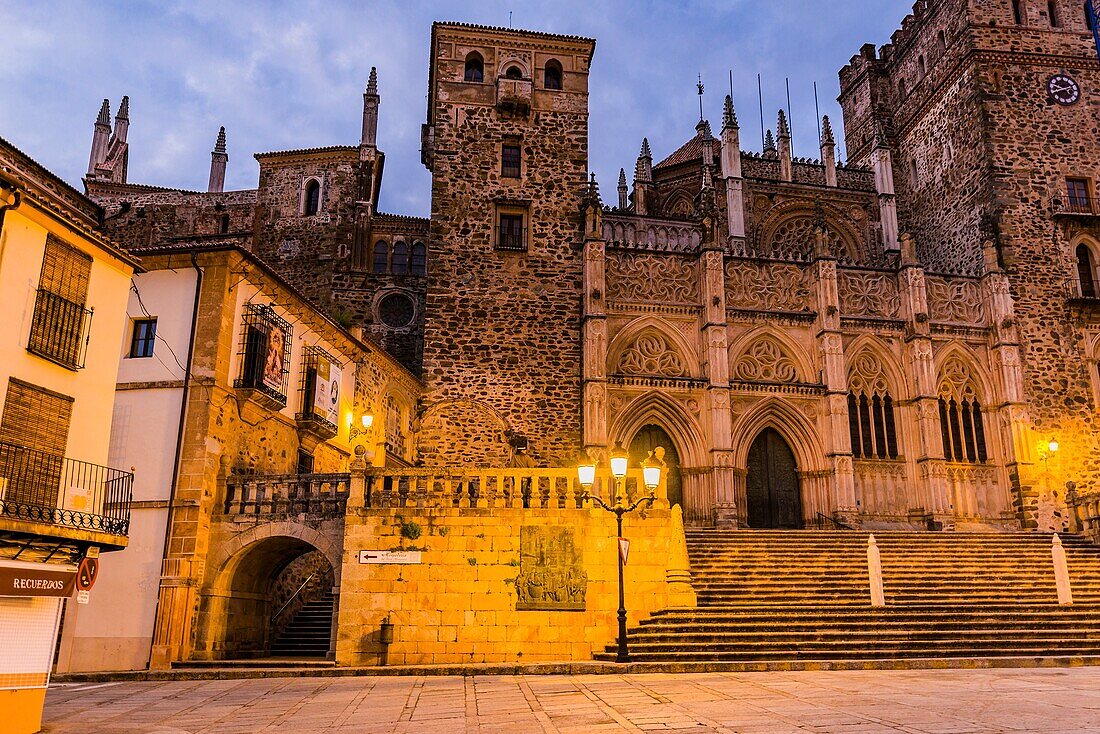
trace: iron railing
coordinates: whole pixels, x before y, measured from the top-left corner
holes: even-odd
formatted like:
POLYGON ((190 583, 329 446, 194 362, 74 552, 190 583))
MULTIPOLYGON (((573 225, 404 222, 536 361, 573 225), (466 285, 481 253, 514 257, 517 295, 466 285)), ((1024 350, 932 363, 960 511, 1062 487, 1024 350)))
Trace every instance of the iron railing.
POLYGON ((853 526, 847 524, 840 521, 829 515, 817 511, 816 515, 818 522, 818 524, 824 527, 830 525, 840 530, 856 530, 853 526))
POLYGON ((87 334, 93 312, 81 303, 72 302, 44 288, 38 288, 27 349, 31 352, 71 369, 80 369, 84 367, 87 348, 87 334))
POLYGON ((1094 198, 1077 195, 1072 195, 1063 201, 1061 209, 1063 213, 1092 215, 1097 213, 1094 198))
POLYGON ((0 516, 20 520, 121 535, 128 535, 133 477, 132 473, 7 443, 0 443, 0 516))
POLYGON ((523 228, 518 229, 506 227, 497 227, 497 249, 522 251, 527 249, 526 241, 527 229, 523 228))
POLYGON ((310 474, 268 475, 232 475, 227 479, 224 513, 235 515, 250 515, 256 517, 288 516, 304 514, 335 518, 344 514, 350 487, 350 475, 346 473, 326 474, 310 474))

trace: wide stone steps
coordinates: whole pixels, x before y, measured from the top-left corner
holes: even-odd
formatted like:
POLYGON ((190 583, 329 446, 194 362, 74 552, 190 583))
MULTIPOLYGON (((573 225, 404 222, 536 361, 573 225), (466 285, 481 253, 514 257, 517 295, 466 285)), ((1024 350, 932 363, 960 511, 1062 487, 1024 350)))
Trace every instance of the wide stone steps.
MULTIPOLYGON (((855 531, 687 531, 692 578, 699 607, 660 611, 630 631, 631 660, 642 662, 705 662, 943 658, 1100 656, 1100 549, 1077 537, 1063 537, 1075 605, 1058 606, 1050 535, 1028 533, 942 533, 887 531, 874 533, 881 557, 886 608, 871 608, 867 558, 868 533, 855 531)), ((596 658, 613 661, 616 651, 612 644, 596 658)))

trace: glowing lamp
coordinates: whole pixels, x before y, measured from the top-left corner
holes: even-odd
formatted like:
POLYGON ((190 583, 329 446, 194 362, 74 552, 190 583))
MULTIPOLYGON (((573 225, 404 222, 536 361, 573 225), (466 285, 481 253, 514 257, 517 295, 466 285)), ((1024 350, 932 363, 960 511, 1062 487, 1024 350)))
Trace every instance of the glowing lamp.
POLYGON ((611 450, 610 458, 611 472, 616 479, 621 479, 625 478, 628 468, 628 454, 619 443, 611 450))

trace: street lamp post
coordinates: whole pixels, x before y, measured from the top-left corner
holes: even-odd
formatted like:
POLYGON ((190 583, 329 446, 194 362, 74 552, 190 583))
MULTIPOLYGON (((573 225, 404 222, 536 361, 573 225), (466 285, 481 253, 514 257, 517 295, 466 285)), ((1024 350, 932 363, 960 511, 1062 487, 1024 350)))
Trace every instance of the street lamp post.
POLYGON ((618 628, 616 662, 630 662, 627 637, 627 611, 625 605, 624 565, 621 545, 623 516, 634 511, 644 504, 651 506, 657 500, 655 492, 660 482, 661 469, 659 460, 654 461, 653 451, 643 463, 643 481, 650 494, 637 500, 628 506, 624 504, 624 482, 628 466, 628 456, 621 446, 617 445, 612 450, 610 458, 611 470, 616 482, 616 493, 613 505, 606 504, 601 498, 590 495, 589 491, 594 482, 596 464, 585 461, 578 466, 578 478, 585 491, 581 499, 592 500, 603 509, 615 514, 617 527, 616 548, 618 579, 618 608, 617 612, 618 628))

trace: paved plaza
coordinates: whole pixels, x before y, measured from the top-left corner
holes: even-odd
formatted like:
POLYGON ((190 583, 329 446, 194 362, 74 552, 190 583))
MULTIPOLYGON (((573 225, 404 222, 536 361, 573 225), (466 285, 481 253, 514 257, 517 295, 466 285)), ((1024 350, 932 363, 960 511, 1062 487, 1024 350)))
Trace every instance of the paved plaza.
POLYGON ((1100 668, 1029 669, 605 675, 601 676, 539 676, 292 678, 167 682, 86 683, 54 685, 47 698, 44 731, 53 734, 171 734, 281 732, 405 733, 516 732, 523 734, 613 732, 888 732, 943 734, 950 732, 1100 732, 1100 668))

